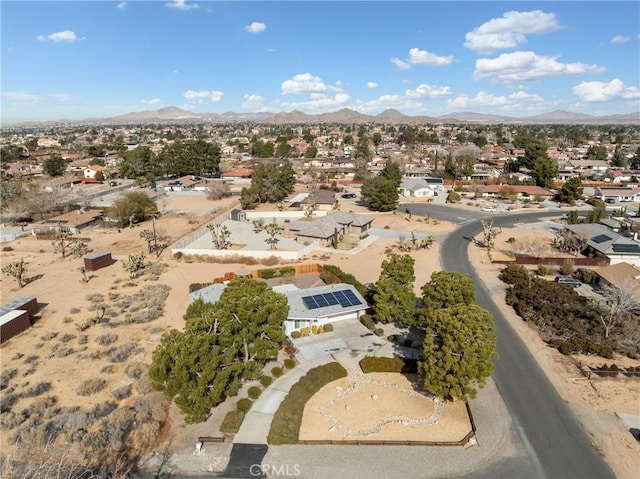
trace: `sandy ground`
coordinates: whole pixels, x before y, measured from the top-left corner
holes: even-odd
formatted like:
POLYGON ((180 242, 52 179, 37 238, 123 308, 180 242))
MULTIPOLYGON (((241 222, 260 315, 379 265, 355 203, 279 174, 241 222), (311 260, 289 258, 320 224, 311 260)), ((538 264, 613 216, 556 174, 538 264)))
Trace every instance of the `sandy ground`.
POLYGON ((391 373, 371 373, 366 375, 386 383, 387 387, 374 383, 354 387, 354 381, 349 378, 343 378, 326 385, 306 403, 299 436, 301 440, 356 440, 437 441, 461 441, 471 430, 471 426, 464 402, 447 402, 442 404, 442 410, 435 410, 433 399, 425 395, 409 395, 406 390, 417 391, 415 377, 391 373), (411 421, 429 420, 438 418, 437 422, 430 424, 411 424, 411 421), (348 388, 355 388, 349 394, 342 396, 348 388), (390 389, 391 384, 399 389, 390 389), (396 421, 392 418, 402 418, 396 421))
MULTIPOLYGON (((138 285, 126 286, 127 277, 121 263, 131 252, 146 251, 146 242, 139 237, 140 231, 151 228, 151 222, 119 231, 95 229, 83 233, 93 251, 111 251, 116 263, 91 274, 90 283, 83 283, 79 270, 83 260, 70 258, 62 259, 53 253, 51 242, 24 238, 3 245, 2 264, 22 258, 27 262, 28 275, 36 278, 20 290, 14 279, 3 276, 0 283, 3 304, 21 296, 36 296, 43 307, 39 321, 27 331, 3 344, 0 350, 1 369, 18 368, 18 374, 10 383, 17 394, 39 381, 50 381, 53 387, 48 394, 58 397, 58 406, 77 405, 84 409, 113 398, 110 391, 131 379, 123 371, 127 364, 111 364, 112 372, 105 376, 108 385, 100 392, 82 399, 75 393, 79 382, 94 376, 109 363, 103 360, 81 361, 74 355, 52 359, 47 358, 63 345, 60 340, 65 334, 81 336, 75 325, 91 317, 87 295, 98 292, 105 295, 114 290, 123 295, 147 284, 143 279, 138 285), (38 356, 28 363, 29 356, 38 356)), ((542 365, 561 394, 574 409, 589 431, 606 459, 619 477, 636 477, 640 467, 640 447, 619 424, 610 412, 619 411, 639 414, 640 381, 599 379, 590 382, 580 374, 575 361, 604 361, 592 358, 572 358, 561 355, 543 344, 535 332, 505 305, 503 309, 542 365)), ((251 269, 257 266, 238 264, 190 263, 174 260, 167 248, 158 259, 166 268, 157 282, 171 287, 162 318, 147 324, 119 326, 115 331, 119 339, 113 345, 134 343, 139 350, 128 360, 147 365, 162 333, 170 328, 182 328, 182 316, 188 304, 188 284, 195 282, 204 282, 244 266, 251 269)), ((162 210, 178 212, 159 217, 156 227, 174 242, 187 236, 219 214, 238 204, 232 199, 216 202, 195 196, 168 197, 161 205, 162 210)), ((411 253, 416 261, 416 294, 432 273, 440 269, 438 243, 454 226, 448 223, 416 218, 409 222, 405 215, 386 213, 374 214, 374 227, 429 233, 436 237, 436 244, 430 249, 411 253)), ((381 263, 389 252, 395 251, 396 240, 378 239, 361 254, 314 252, 303 261, 335 264, 365 283, 377 281, 381 263)), ((197 425, 186 425, 175 407, 169 407, 169 422, 162 438, 164 443, 181 452, 193 450, 194 439, 200 435, 218 435, 219 423, 238 398, 217 408, 207 422, 197 425)), ((484 251, 471 245, 470 256, 481 272, 483 279, 499 298, 503 297, 504 287, 497 278, 499 266, 488 265, 484 251)), ((497 242, 496 255, 513 250, 513 245, 505 242, 510 236, 521 235, 523 242, 529 241, 532 233, 514 230, 502 233, 497 242)), ((106 331, 100 324, 87 330, 85 357, 101 348, 94 340, 106 331)), ((0 445, 3 454, 10 453, 9 434, 2 433, 0 445)), ((81 347, 76 337, 67 344, 79 351, 81 347)), ((19 399, 18 410, 28 405, 30 399, 19 399)), ((365 211, 355 206, 349 205, 342 210, 365 211)))

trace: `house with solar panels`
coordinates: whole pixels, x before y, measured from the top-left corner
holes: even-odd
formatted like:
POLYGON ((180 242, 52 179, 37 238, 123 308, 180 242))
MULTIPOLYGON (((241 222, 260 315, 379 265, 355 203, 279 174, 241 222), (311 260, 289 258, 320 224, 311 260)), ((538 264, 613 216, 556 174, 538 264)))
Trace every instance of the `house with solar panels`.
MULTIPOLYGON (((302 289, 298 289, 294 284, 286 284, 273 287, 274 291, 284 295, 288 299, 289 309, 288 317, 282 327, 288 336, 293 332, 305 327, 319 326, 348 319, 358 319, 364 314, 369 306, 366 301, 352 285, 341 283, 302 289)), ((189 294, 191 302, 201 297, 205 302, 215 303, 220 297, 227 284, 220 283, 211 285, 189 294)))
POLYGON ((602 224, 583 224, 567 225, 566 228, 575 234, 587 240, 587 249, 599 256, 608 258, 611 265, 624 262, 640 267, 640 243, 634 239, 626 237, 614 231, 608 227, 602 224))

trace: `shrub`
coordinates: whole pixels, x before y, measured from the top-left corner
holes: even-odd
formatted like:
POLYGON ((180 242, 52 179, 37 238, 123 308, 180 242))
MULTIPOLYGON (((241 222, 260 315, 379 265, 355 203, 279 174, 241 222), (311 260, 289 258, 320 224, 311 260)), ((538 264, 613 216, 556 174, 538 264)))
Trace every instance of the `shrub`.
POLYGON ((260 381, 261 385, 265 388, 269 387, 272 383, 273 382, 273 378, 269 376, 262 376, 260 379, 260 381))
POLYGON ((97 337, 95 341, 96 341, 97 344, 102 345, 102 346, 111 344, 116 341, 117 341, 118 337, 116 334, 111 333, 107 333, 97 337))
POLYGON ((395 344, 398 342, 398 336, 393 334, 387 337, 387 340, 392 343, 395 344))
POLYGON ((64 343, 66 343, 76 338, 77 336, 73 334, 69 333, 67 333, 62 336, 61 341, 64 343))
POLYGON ((258 399, 262 392, 260 388, 256 386, 251 386, 248 390, 248 394, 249 398, 254 400, 258 399))
POLYGON ((18 369, 16 368, 12 368, 10 369, 4 369, 0 374, 0 390, 2 389, 6 389, 8 386, 10 381, 17 375, 18 369))
POLYGON ((560 274, 563 275, 570 275, 573 273, 574 269, 574 265, 572 261, 565 261, 560 265, 559 270, 560 274))
POLYGON ((513 263, 511 263, 501 270, 499 277, 503 282, 513 285, 526 284, 530 283, 529 282, 529 272, 524 266, 513 263))
POLYGON ((116 399, 119 400, 123 400, 131 396, 132 389, 132 385, 131 384, 127 384, 116 388, 111 391, 111 395, 116 399))
POLYGON ((124 371, 127 376, 133 379, 139 379, 145 372, 149 368, 143 363, 138 363, 132 363, 127 366, 124 371))
POLYGON ((417 373, 417 361, 412 359, 397 357, 390 358, 386 357, 375 357, 367 356, 360 361, 360 366, 364 374, 375 372, 387 372, 409 374, 413 374, 417 373))
POLYGON ((282 376, 283 374, 283 372, 281 368, 277 367, 273 367, 271 370, 271 373, 274 378, 277 378, 282 376))
POLYGON ((546 276, 548 273, 548 267, 544 265, 540 264, 539 264, 536 270, 536 274, 539 276, 546 276))
POLYGON ((231 411, 226 414, 220 426, 220 432, 225 433, 230 433, 234 434, 237 433, 243 421, 246 412, 239 410, 235 411, 231 411))
POLYGON ((122 362, 126 361, 130 355, 140 353, 140 348, 135 344, 131 343, 127 343, 119 346, 115 346, 106 351, 106 354, 110 361, 115 363, 122 362))
POLYGON ((71 314, 76 314, 80 312, 81 310, 81 309, 76 307, 72 307, 69 312, 71 314))
POLYGON ((296 339, 297 339, 301 337, 301 332, 299 331, 293 331, 291 334, 291 338, 296 339))
POLYGON ((103 390, 106 385, 106 380, 99 378, 91 378, 82 382, 78 388, 77 387, 76 393, 81 396, 89 396, 103 390))
POLYGON ((461 201, 461 197, 460 194, 457 193, 453 191, 451 193, 450 191, 447 197, 447 202, 452 203, 460 202, 461 201))
POLYGON ((48 341, 56 337, 59 334, 56 332, 50 332, 40 337, 42 338, 39 338, 43 341, 48 341))
POLYGON ((334 330, 334 328, 333 324, 325 324, 324 327, 324 332, 330 332, 334 330))
POLYGON ((36 397, 41 395, 51 390, 51 382, 39 382, 26 390, 22 393, 22 397, 36 397))
POLYGON ((284 364, 285 368, 289 369, 293 369, 294 368, 296 363, 295 362, 293 359, 288 358, 284 360, 284 364))
POLYGON ((381 328, 377 328, 374 330, 374 334, 377 336, 382 337, 384 334, 384 330, 381 328))
POLYGON ((246 398, 244 398, 237 401, 236 406, 238 411, 247 412, 251 408, 252 404, 253 404, 251 400, 246 398))
POLYGON ((17 401, 19 398, 18 394, 11 393, 5 394, 0 395, 0 414, 6 411, 10 411, 12 407, 17 401))
POLYGON ((360 318, 360 321, 364 326, 373 331, 375 328, 375 324, 371 316, 367 314, 363 314, 360 318))
MULTIPOLYGON (((330 265, 324 265, 323 270, 333 275, 338 278, 340 282, 348 284, 353 285, 361 295, 366 296, 367 292, 367 288, 352 275, 341 270, 338 266, 330 265)), ((322 272, 321 275, 322 278, 322 272)))
POLYGON ((276 445, 283 444, 297 444, 305 403, 325 385, 340 378, 346 377, 347 372, 338 362, 333 362, 312 369, 291 388, 289 393, 281 403, 273 418, 268 437, 268 444, 276 445))

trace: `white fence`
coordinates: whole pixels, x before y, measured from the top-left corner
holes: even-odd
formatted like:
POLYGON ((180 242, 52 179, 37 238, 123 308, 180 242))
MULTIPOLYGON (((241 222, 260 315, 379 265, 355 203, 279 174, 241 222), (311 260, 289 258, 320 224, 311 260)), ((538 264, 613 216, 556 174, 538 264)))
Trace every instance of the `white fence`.
POLYGON ((298 260, 320 247, 320 243, 316 241, 296 251, 286 250, 228 250, 208 249, 176 248, 171 249, 173 255, 180 253, 187 255, 212 256, 221 258, 238 256, 249 257, 259 259, 263 259, 275 256, 284 260, 298 260))

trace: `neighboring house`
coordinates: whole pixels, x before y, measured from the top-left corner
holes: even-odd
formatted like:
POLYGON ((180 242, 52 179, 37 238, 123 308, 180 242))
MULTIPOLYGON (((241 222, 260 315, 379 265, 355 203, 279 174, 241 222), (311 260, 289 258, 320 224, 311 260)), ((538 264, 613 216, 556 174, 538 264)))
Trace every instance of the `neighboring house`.
POLYGON ((105 175, 105 169, 103 166, 99 165, 91 165, 84 169, 84 177, 86 178, 90 178, 95 179, 97 173, 100 172, 104 175, 105 175))
POLYGON ((425 177, 424 179, 427 183, 433 190, 437 192, 441 192, 445 190, 444 182, 444 178, 439 178, 425 177))
POLYGON ((548 199, 555 196, 554 192, 539 186, 531 185, 484 185, 482 196, 493 197, 500 197, 500 191, 504 188, 512 188, 516 193, 519 198, 529 198, 539 196, 548 199))
POLYGON ((176 179, 170 180, 165 186, 165 191, 206 191, 206 179, 197 176, 193 176, 189 175, 176 179))
POLYGON ((239 167, 221 174, 221 178, 224 180, 234 182, 246 182, 250 181, 253 173, 253 170, 249 168, 239 167))
MULTIPOLYGON (((352 285, 341 283, 302 289, 297 289, 292 283, 274 287, 273 289, 287 298, 289 309, 288 317, 283 324, 283 329, 287 335, 302 328, 310 328, 314 325, 319 326, 348 319, 359 319, 366 311, 369 306, 366 301, 352 285)), ((205 302, 216 303, 227 285, 219 282, 189 294, 191 302, 201 297, 205 302)))
POLYGON ((595 271, 599 278, 600 285, 614 285, 621 286, 634 283, 640 288, 640 268, 629 263, 625 262, 620 262, 612 265, 600 267, 595 271))
POLYGON ((318 189, 299 202, 300 207, 303 209, 309 205, 315 205, 316 209, 324 211, 331 211, 335 202, 335 192, 331 190, 325 189, 318 189))
POLYGON ((7 173, 11 176, 19 176, 30 175, 32 172, 31 166, 29 164, 19 163, 7 163, 5 166, 7 173))
POLYGON ((285 222, 283 234, 284 238, 293 237, 298 241, 308 242, 319 241, 322 246, 331 246, 333 238, 336 232, 340 235, 346 235, 355 237, 359 239, 367 236, 372 223, 374 219, 367 216, 348 212, 335 212, 319 218, 313 219, 302 219, 289 223, 285 222))
POLYGON ((416 197, 420 198, 425 197, 433 197, 435 193, 434 189, 428 184, 424 178, 406 178, 402 180, 400 187, 401 194, 405 197, 416 197))
POLYGON ((640 201, 640 187, 632 188, 626 187, 622 188, 610 187, 596 187, 594 190, 594 196, 606 202, 608 198, 618 202, 636 202, 640 201))
POLYGON ((50 218, 38 223, 39 229, 46 228, 53 230, 60 225, 69 228, 71 233, 76 234, 85 229, 94 225, 97 221, 103 217, 103 210, 90 210, 86 211, 76 210, 51 218, 50 218))
POLYGON ((52 192, 59 188, 71 188, 82 183, 82 178, 74 177, 57 177, 59 178, 54 178, 42 183, 44 190, 48 192, 52 192))
POLYGON ((608 258, 611 265, 623 262, 626 262, 636 266, 640 266, 640 243, 632 239, 619 234, 602 224, 586 224, 567 225, 566 229, 587 240, 587 249, 597 255, 608 258))
POLYGON ((584 177, 584 176, 601 175, 605 173, 609 168, 607 161, 601 160, 572 159, 571 159, 568 162, 572 169, 577 173, 584 177))

